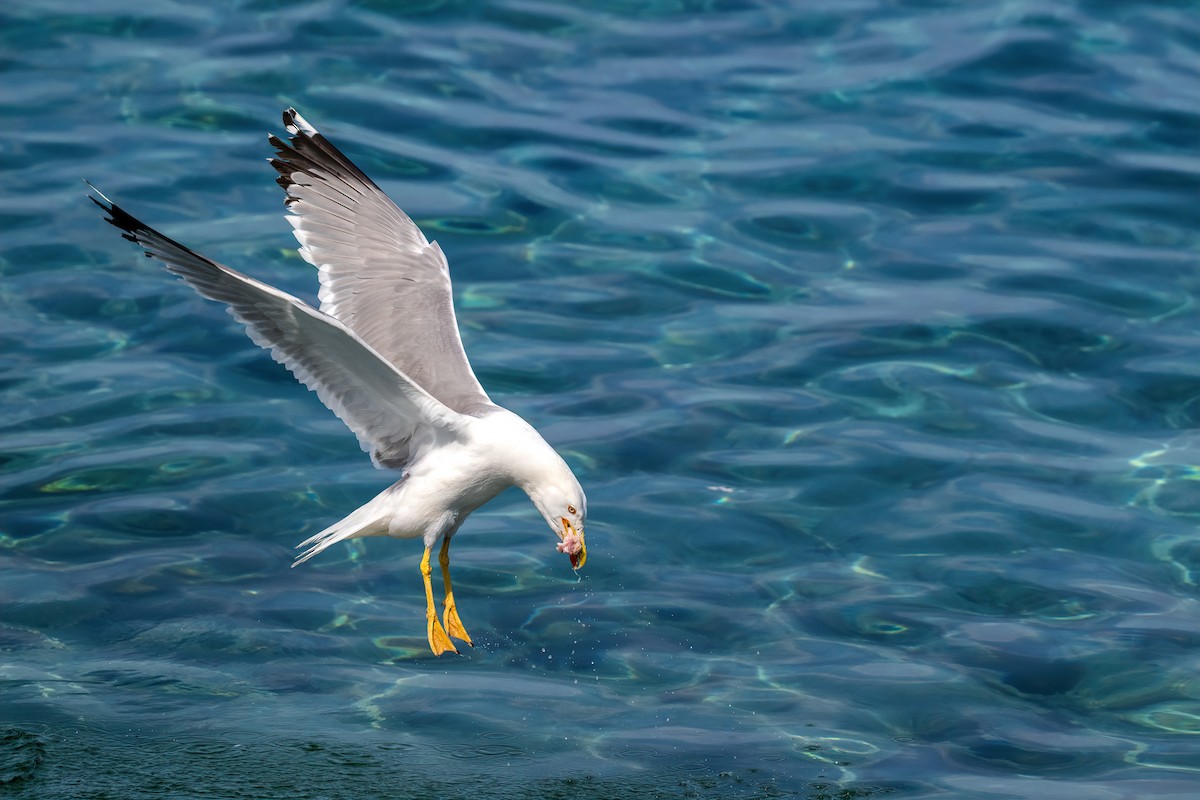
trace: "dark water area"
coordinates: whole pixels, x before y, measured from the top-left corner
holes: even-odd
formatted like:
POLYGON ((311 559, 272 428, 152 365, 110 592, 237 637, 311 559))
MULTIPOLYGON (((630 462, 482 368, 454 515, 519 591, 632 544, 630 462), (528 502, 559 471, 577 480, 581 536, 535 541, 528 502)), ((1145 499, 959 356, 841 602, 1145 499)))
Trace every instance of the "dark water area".
POLYGON ((1200 21, 1194 2, 423 2, 16 2, 0 7, 0 795, 22 798, 1111 798, 1194 797, 1200 782, 1200 21), (296 254, 265 140, 293 105, 372 176, 449 256, 465 348, 491 397, 530 420, 566 457, 589 494, 588 565, 573 575, 528 499, 513 490, 474 514, 455 539, 455 598, 477 646, 459 658, 428 654, 417 542, 375 539, 338 546, 293 571, 293 547, 388 486, 341 423, 245 336, 232 319, 119 239, 85 197, 84 177, 153 226, 228 265, 314 302, 317 276, 296 254))

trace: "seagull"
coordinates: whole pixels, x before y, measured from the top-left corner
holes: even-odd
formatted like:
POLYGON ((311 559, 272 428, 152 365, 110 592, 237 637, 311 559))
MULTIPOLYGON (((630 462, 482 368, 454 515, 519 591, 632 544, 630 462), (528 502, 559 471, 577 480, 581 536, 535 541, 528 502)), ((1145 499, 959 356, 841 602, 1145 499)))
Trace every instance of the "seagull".
POLYGON ((555 545, 577 571, 585 562, 586 497, 577 479, 559 454, 524 419, 492 402, 471 370, 457 327, 448 264, 442 250, 353 163, 291 107, 282 114, 289 141, 269 135, 277 156, 269 159, 286 194, 285 203, 301 256, 319 270, 319 308, 205 257, 142 223, 89 184, 99 198, 90 196, 122 234, 205 297, 225 304, 253 341, 284 366, 352 430, 377 467, 401 472, 401 478, 360 508, 301 543, 295 567, 339 542, 372 535, 423 539, 424 553, 420 566, 425 591, 428 643, 434 655, 458 651, 451 638, 473 645, 457 611, 449 571, 449 542, 470 513, 512 485, 523 489, 559 540, 555 545), (431 554, 440 541, 439 560, 444 587, 443 616, 439 622, 431 581, 431 554))

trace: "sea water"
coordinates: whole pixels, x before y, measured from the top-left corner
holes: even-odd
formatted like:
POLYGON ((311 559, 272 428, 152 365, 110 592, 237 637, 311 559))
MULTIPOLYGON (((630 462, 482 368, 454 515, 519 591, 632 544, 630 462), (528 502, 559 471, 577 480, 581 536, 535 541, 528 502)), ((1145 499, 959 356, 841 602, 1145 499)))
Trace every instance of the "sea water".
POLYGON ((1192 798, 1200 782, 1200 17, 1193 2, 685 2, 95 2, 14 0, 0 11, 0 794, 21 798, 837 798, 1192 798), (588 565, 576 576, 526 497, 513 490, 475 513, 453 542, 457 605, 476 646, 459 657, 432 658, 426 643, 418 542, 377 539, 338 546, 293 571, 294 546, 388 486, 340 422, 245 336, 235 321, 120 239, 85 196, 83 177, 161 231, 226 264, 315 302, 315 271, 296 255, 265 141, 292 104, 372 176, 449 256, 464 344, 490 396, 527 418, 564 454, 589 494, 588 565))

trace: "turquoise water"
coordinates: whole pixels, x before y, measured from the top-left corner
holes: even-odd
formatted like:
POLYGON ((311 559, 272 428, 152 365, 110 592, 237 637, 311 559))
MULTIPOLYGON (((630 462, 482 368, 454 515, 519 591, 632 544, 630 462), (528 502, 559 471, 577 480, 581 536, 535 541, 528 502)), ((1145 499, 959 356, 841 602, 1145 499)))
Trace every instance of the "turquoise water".
POLYGON ((510 2, 96 3, 15 1, 0 10, 0 794, 21 798, 668 798, 1192 798, 1200 775, 1200 20, 1193 3, 1037 2, 510 2), (466 348, 491 396, 531 420, 574 466, 589 494, 588 565, 576 578, 525 496, 510 491, 472 517, 455 541, 457 605, 478 646, 457 659, 427 653, 417 543, 379 540, 339 547, 292 571, 292 547, 387 486, 339 421, 247 339, 232 319, 124 243, 84 198, 84 177, 150 223, 211 256, 312 300, 317 280, 295 251, 264 138, 292 104, 380 182, 450 257, 466 348))

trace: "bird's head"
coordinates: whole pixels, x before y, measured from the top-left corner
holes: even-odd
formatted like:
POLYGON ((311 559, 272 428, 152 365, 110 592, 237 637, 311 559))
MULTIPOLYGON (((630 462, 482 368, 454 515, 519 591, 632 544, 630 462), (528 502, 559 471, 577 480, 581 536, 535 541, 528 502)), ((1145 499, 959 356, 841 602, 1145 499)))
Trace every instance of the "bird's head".
POLYGON ((560 460, 562 470, 553 470, 527 492, 551 529, 561 540, 557 545, 557 550, 568 555, 573 569, 578 570, 584 566, 587 556, 584 535, 584 529, 587 511, 585 494, 570 469, 560 460))

